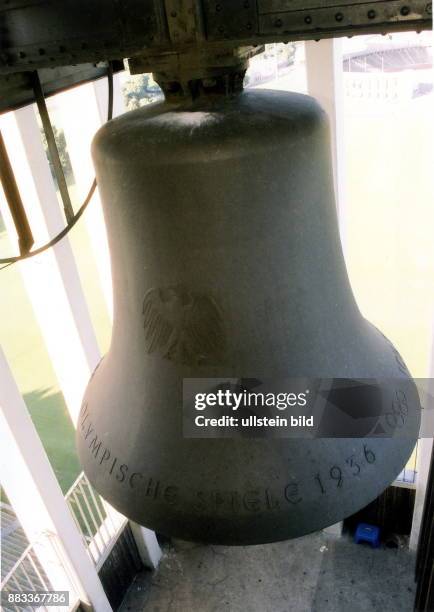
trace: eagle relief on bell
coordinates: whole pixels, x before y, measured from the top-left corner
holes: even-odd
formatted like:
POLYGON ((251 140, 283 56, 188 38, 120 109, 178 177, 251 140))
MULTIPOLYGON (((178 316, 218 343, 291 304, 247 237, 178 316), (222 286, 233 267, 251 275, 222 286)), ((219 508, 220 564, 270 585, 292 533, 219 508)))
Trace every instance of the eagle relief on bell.
POLYGON ((106 223, 111 255, 114 301, 114 320, 110 350, 93 375, 85 394, 77 438, 80 460, 92 485, 106 500, 127 517, 159 533, 188 540, 228 544, 258 544, 300 536, 335 523, 359 510, 378 496, 403 470, 418 437, 420 399, 398 352, 384 336, 360 314, 349 283, 340 242, 334 198, 327 116, 313 98, 299 94, 266 90, 222 91, 194 96, 171 96, 164 102, 142 107, 106 123, 93 141, 93 155, 106 223), (296 438, 192 438, 183 436, 183 379, 269 379, 276 378, 376 380, 383 392, 405 398, 406 408, 384 436, 296 438))
POLYGON ((219 363, 223 356, 225 341, 225 336, 223 328, 223 317, 212 297, 174 286, 161 289, 151 289, 146 293, 143 303, 143 326, 147 353, 158 353, 174 363, 189 365, 202 365, 219 363))

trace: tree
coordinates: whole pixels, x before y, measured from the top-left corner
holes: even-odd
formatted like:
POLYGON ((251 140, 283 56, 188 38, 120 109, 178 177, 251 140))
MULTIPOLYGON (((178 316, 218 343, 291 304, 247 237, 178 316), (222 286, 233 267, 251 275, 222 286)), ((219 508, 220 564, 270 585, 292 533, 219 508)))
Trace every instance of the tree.
MULTIPOLYGON (((53 125, 52 127, 63 171, 66 179, 72 177, 72 168, 67 148, 67 144, 63 130, 53 125)), ((53 178, 55 179, 55 174, 53 165, 49 154, 47 141, 45 133, 42 127, 40 129, 43 144, 50 167, 53 178)))
POLYGON ((127 110, 132 110, 153 102, 162 98, 162 94, 161 90, 153 80, 150 74, 141 74, 132 76, 126 81, 123 87, 123 92, 125 103, 127 110))

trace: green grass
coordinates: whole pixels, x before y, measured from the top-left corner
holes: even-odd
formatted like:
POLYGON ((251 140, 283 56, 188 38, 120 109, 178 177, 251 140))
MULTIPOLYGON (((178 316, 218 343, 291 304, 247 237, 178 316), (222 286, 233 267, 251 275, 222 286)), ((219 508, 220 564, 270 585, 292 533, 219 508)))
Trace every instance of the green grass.
POLYGON ((63 492, 66 492, 81 471, 75 449, 74 430, 61 392, 53 389, 42 389, 24 394, 24 399, 28 407, 34 424, 40 436, 41 440, 63 492))

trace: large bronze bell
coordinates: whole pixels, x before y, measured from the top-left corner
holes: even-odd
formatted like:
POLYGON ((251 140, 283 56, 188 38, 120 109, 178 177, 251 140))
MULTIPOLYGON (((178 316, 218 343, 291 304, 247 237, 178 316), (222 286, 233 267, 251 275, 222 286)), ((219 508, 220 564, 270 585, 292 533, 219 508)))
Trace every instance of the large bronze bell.
POLYGON ((404 425, 406 436, 362 439, 189 439, 182 436, 182 391, 184 378, 294 377, 409 379, 400 356, 385 337, 361 316, 351 291, 341 249, 334 201, 327 117, 313 98, 274 91, 246 91, 232 96, 216 95, 162 103, 130 112, 104 125, 95 137, 93 152, 109 236, 114 290, 114 322, 111 349, 96 370, 86 392, 78 429, 79 455, 86 474, 99 493, 127 517, 158 532, 189 540, 229 544, 257 544, 295 537, 333 524, 369 503, 392 482, 407 461, 417 438, 418 418, 412 410, 404 425))

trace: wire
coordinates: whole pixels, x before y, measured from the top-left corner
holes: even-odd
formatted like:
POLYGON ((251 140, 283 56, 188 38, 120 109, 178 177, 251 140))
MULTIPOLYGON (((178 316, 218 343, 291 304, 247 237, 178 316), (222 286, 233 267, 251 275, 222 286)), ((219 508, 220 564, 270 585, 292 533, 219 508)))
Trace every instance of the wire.
MULTIPOLYGON (((0 271, 19 261, 33 257, 53 247, 69 233, 83 214, 91 200, 95 192, 97 185, 96 179, 94 179, 87 195, 81 206, 70 222, 66 225, 64 229, 48 242, 42 246, 28 253, 18 256, 0 259, 0 264, 6 264, 1 267, 0 271)), ((111 62, 109 62, 107 73, 108 87, 108 99, 107 122, 113 117, 113 70, 111 62)))

